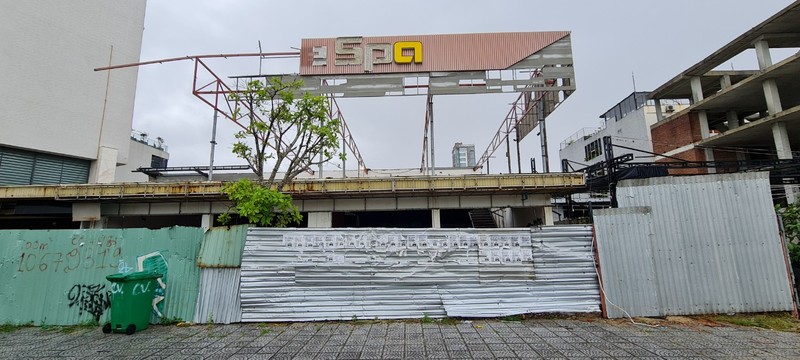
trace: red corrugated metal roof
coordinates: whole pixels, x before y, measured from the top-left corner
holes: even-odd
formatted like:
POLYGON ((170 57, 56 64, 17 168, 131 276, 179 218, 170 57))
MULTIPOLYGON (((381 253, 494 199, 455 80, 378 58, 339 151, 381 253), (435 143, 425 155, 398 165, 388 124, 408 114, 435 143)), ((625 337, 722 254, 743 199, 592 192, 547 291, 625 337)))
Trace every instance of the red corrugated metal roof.
MULTIPOLYGON (((370 43, 394 43, 400 41, 421 41, 423 48, 423 63, 398 64, 393 62, 386 64, 375 64, 371 73, 388 73, 454 71, 476 71, 505 69, 568 35, 567 31, 555 32, 531 32, 425 35, 362 37, 361 48, 370 43)), ((330 75, 361 74, 365 72, 363 65, 335 66, 335 37, 325 39, 302 39, 300 75, 330 75), (312 66, 313 50, 314 46, 327 46, 327 66, 312 66)))

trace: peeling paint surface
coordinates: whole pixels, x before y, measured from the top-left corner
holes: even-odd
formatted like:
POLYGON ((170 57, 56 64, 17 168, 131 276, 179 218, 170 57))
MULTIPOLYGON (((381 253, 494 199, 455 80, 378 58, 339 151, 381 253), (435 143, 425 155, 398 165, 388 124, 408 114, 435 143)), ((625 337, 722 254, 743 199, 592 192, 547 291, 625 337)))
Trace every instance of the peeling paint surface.
POLYGON ((292 321, 411 318, 452 316, 465 317, 503 316, 524 313, 565 312, 599 312, 599 290, 593 262, 590 226, 548 227, 533 231, 527 228, 479 230, 471 229, 283 229, 251 228, 248 233, 241 267, 241 295, 242 321, 292 321))

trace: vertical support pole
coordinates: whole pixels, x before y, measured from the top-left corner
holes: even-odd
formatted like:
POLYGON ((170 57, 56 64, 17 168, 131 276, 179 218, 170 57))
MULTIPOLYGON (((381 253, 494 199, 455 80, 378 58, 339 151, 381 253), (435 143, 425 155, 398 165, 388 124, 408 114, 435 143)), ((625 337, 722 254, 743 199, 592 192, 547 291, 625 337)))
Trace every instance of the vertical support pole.
POLYGON ((217 127, 218 115, 218 111, 215 107, 212 126, 212 131, 210 144, 211 144, 209 165, 208 174, 208 181, 213 181, 213 172, 215 153, 215 148, 217 143, 216 140, 217 127))
POLYGON ((506 133, 506 139, 507 149, 506 153, 508 170, 508 174, 512 173, 511 157, 510 148, 510 131, 506 133))
POLYGON ((519 145, 520 141, 518 131, 518 126, 515 126, 515 140, 516 144, 517 162, 518 173, 520 174, 522 173, 521 168, 520 143, 519 145))
POLYGON ((431 170, 430 173, 432 176, 435 175, 435 157, 434 144, 435 140, 434 131, 435 126, 434 125, 433 102, 433 96, 430 96, 428 104, 430 132, 430 166, 431 170))
POLYGON ((321 179, 323 178, 323 166, 322 164, 323 160, 323 156, 321 152, 319 155, 318 174, 318 178, 321 179))
POLYGON ((342 162, 342 176, 343 178, 347 178, 346 171, 346 157, 347 151, 346 140, 343 135, 342 142, 342 153, 344 156, 342 162))
POLYGON ((616 180, 615 167, 613 163, 614 156, 613 151, 612 138, 609 136, 603 136, 603 143, 605 155, 606 175, 608 180, 609 186, 609 193, 611 202, 611 206, 614 208, 618 207, 616 195, 616 180))
POLYGON ((542 157, 543 163, 542 167, 544 173, 549 173, 549 160, 547 144, 547 140, 545 120, 544 95, 542 94, 537 104, 538 112, 538 124, 540 132, 541 148, 542 157))

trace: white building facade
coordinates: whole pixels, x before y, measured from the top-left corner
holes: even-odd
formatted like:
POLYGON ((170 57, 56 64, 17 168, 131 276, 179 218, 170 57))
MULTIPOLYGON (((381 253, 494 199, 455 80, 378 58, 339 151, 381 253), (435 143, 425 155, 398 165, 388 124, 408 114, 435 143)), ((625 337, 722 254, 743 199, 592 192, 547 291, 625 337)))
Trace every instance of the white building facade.
POLYGON ((95 71, 93 69, 111 64, 134 63, 139 61, 143 31, 146 0, 111 2, 99 0, 73 1, 41 0, 37 1, 7 1, 3 3, 0 19, 0 70, 4 76, 0 97, 9 101, 0 102, 0 174, 0 185, 15 185, 53 183, 103 183, 116 181, 116 167, 130 162, 130 137, 138 70, 134 67, 112 71, 95 71))
MULTIPOLYGON (((646 100, 650 92, 634 92, 601 115, 602 123, 599 128, 583 128, 560 143, 559 156, 562 163, 563 171, 572 172, 605 161, 604 137, 611 137, 612 144, 619 145, 613 149, 615 157, 627 154, 633 155, 633 162, 654 162, 653 145, 650 127, 657 122, 656 105, 652 100, 646 100)), ((589 203, 595 203, 599 206, 607 205, 609 198, 604 194, 595 194, 583 193, 571 195, 570 201, 578 203, 585 207, 589 203)), ((665 114, 677 112, 688 106, 688 104, 677 102, 661 102, 661 111, 665 114)), ((566 204, 559 200, 554 200, 556 222, 559 216, 564 217, 566 204)))

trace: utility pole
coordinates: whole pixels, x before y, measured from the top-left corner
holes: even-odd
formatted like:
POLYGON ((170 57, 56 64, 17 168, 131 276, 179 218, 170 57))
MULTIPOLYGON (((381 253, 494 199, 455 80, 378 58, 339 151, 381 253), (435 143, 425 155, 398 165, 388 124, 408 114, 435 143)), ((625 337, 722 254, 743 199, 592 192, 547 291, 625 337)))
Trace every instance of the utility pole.
POLYGON ((210 143, 211 144, 210 157, 208 175, 208 181, 213 181, 213 172, 215 152, 215 147, 217 143, 215 139, 216 139, 216 132, 218 116, 218 110, 215 109, 213 119, 212 131, 212 135, 210 143))

